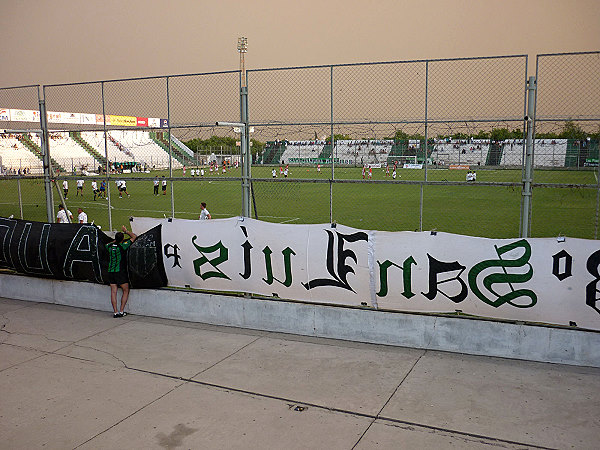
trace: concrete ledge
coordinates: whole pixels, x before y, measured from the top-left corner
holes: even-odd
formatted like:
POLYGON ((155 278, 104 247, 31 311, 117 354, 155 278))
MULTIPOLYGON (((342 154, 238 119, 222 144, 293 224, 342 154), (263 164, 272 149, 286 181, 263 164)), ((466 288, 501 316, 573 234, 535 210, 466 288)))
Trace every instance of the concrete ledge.
MULTIPOLYGON (((537 361, 596 367, 600 367, 600 332, 452 317, 378 311, 282 301, 264 300, 166 289, 158 290, 132 290, 127 308, 132 314, 204 323, 362 342, 537 361)), ((0 296, 8 298, 73 306, 111 312, 109 287, 90 283, 74 282, 0 274, 0 296)))

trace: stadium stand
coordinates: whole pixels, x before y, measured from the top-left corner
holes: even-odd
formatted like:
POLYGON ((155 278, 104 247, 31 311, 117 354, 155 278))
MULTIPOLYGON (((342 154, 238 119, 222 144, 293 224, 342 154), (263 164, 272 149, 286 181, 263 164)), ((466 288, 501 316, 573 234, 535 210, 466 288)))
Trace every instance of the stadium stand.
MULTIPOLYGON (((97 165, 95 158, 84 149, 67 133, 49 133, 49 143, 50 153, 53 159, 62 167, 61 171, 65 169, 68 171, 72 171, 76 169, 86 168, 91 169, 97 165)), ((38 134, 33 139, 37 148, 41 148, 41 141, 38 134)))
MULTIPOLYGON (((18 140, 28 149, 41 161, 43 161, 43 155, 40 144, 39 136, 32 137, 31 135, 27 134, 21 134, 17 136, 18 140), (37 138, 38 142, 34 142, 37 138)), ((59 163, 57 159, 53 155, 50 159, 52 165, 54 169, 62 172, 66 172, 64 166, 59 163)), ((53 134, 49 135, 52 139, 61 138, 53 134)), ((65 167, 69 167, 68 165, 65 167)))
POLYGON ((499 165, 512 166, 518 166, 522 165, 523 161, 523 140, 512 139, 514 140, 506 140, 501 143, 502 149, 502 156, 499 165))
MULTIPOLYGON (((360 164, 385 163, 393 146, 393 140, 339 140, 335 142, 335 162, 339 164, 356 165, 360 164)), ((265 161, 272 161, 271 164, 277 164, 282 160, 287 163, 296 164, 309 164, 326 163, 330 161, 331 153, 331 145, 325 141, 284 141, 284 151, 279 156, 277 144, 272 143, 268 146, 270 150, 263 159, 265 161)))
MULTIPOLYGON (((169 138, 163 132, 159 132, 151 131, 149 134, 150 138, 164 150, 168 154, 171 148, 171 153, 175 159, 179 164, 177 165, 180 167, 187 164, 193 163, 193 155, 188 154, 181 146, 177 144, 178 140, 174 140, 171 134, 171 144, 169 144, 169 138)), ((187 147, 185 147, 188 151, 187 147)))
POLYGON ((339 163, 344 164, 384 164, 386 163, 393 148, 394 144, 394 140, 339 140, 336 144, 336 156, 339 163))
POLYGON ((289 141, 287 144, 285 149, 281 156, 281 159, 292 164, 306 164, 315 163, 318 159, 319 154, 321 153, 325 144, 325 141, 289 141))
POLYGON ((106 158, 81 137, 81 133, 74 131, 69 133, 69 136, 83 148, 87 152, 94 158, 99 165, 105 166, 106 162, 106 158))
POLYGON ((265 146, 262 160, 262 164, 281 164, 282 156, 286 149, 287 145, 287 141, 268 141, 265 146))
POLYGON ((489 140, 474 140, 470 142, 463 140, 435 140, 431 154, 431 158, 434 163, 438 165, 462 164, 475 165, 482 165, 488 160, 490 151, 490 144, 489 140))
POLYGON ((43 173, 43 164, 41 159, 39 158, 14 135, 0 135, 0 173, 16 173, 20 169, 26 169, 30 170, 32 174, 39 174, 43 173))

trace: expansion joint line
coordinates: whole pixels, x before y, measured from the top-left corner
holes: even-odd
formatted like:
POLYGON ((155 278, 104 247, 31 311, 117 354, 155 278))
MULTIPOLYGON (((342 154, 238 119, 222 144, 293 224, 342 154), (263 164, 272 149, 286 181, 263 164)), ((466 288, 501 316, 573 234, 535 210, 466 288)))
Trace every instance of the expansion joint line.
POLYGON ((375 416, 374 416, 369 425, 364 431, 359 438, 352 448, 353 450, 357 446, 365 435, 369 430, 378 418, 379 419, 381 414, 383 410, 394 396, 402 384, 410 374, 413 370, 422 357, 428 352, 425 349, 421 354, 416 360, 413 364, 410 369, 405 375, 399 383, 375 416))

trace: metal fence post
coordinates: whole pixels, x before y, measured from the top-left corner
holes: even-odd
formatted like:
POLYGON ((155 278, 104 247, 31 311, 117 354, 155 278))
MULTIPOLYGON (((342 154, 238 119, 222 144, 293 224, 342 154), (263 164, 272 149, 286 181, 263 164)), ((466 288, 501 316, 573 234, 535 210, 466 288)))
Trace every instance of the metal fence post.
POLYGON ((17 180, 18 194, 20 213, 20 218, 23 219, 23 206, 22 202, 21 185, 21 176, 19 173, 17 180))
POLYGON ((241 136, 240 149, 242 165, 242 217, 251 217, 251 194, 250 190, 251 176, 251 156, 249 142, 249 127, 248 104, 248 93, 247 78, 242 70, 240 74, 240 122, 244 125, 241 130, 241 136))
POLYGON ((45 191, 47 217, 48 223, 53 223, 54 219, 53 198, 51 180, 50 173, 51 175, 50 158, 48 140, 48 134, 47 115, 45 103, 45 89, 44 87, 43 96, 44 97, 39 99, 40 120, 41 131, 41 146, 43 154, 43 167, 45 191))
MULTIPOLYGON (((428 81, 429 75, 428 71, 429 67, 429 61, 426 61, 425 64, 426 65, 425 69, 425 109, 424 113, 425 127, 425 166, 424 177, 426 183, 428 178, 427 167, 427 155, 428 123, 428 81)), ((419 231, 423 231, 423 217, 424 195, 424 185, 423 182, 420 186, 420 198, 419 221, 419 231)))
MULTIPOLYGON (((171 201, 171 217, 174 218, 175 216, 174 201, 174 183, 172 179, 173 175, 172 168, 172 142, 171 129, 170 106, 169 78, 167 75, 166 80, 167 108, 167 121, 169 137, 169 175, 171 187, 170 191, 171 201)), ((185 165, 185 159, 184 162, 185 165)))
POLYGON ((105 174, 106 186, 105 193, 107 201, 109 231, 112 231, 112 215, 111 211, 110 190, 110 185, 109 174, 110 168, 108 151, 106 121, 105 101, 104 90, 104 82, 102 82, 101 85, 102 106, 103 116, 104 145, 105 147, 105 174))
MULTIPOLYGON (((596 207, 595 226, 594 239, 598 239, 599 212, 600 207, 600 147, 599 149, 598 153, 597 170, 597 190, 596 207)), ((600 144, 599 142, 599 148, 600 144)))
POLYGON ((527 115, 527 133, 525 157, 525 168, 523 180, 522 203, 520 237, 525 238, 529 237, 530 233, 530 216, 532 191, 531 187, 532 179, 533 155, 533 125, 535 114, 536 78, 530 75, 527 86, 528 92, 527 115))
POLYGON ((330 223, 333 223, 333 181, 335 178, 334 172, 335 168, 334 163, 334 123, 333 100, 334 96, 333 92, 333 66, 330 66, 330 121, 331 119, 330 131, 331 139, 330 137, 331 149, 331 171, 330 194, 330 223))

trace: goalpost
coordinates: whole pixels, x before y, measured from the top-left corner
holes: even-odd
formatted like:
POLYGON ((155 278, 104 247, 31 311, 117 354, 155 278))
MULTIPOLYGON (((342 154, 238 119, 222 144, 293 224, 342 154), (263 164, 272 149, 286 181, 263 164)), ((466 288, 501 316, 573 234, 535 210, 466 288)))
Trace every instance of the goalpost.
POLYGON ((392 164, 397 161, 398 166, 402 167, 405 164, 417 164, 417 156, 415 155, 405 155, 399 156, 393 155, 395 156, 390 156, 388 160, 388 164, 392 164))

